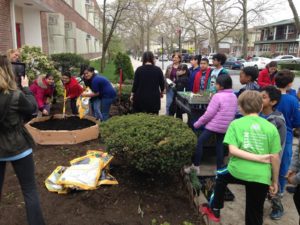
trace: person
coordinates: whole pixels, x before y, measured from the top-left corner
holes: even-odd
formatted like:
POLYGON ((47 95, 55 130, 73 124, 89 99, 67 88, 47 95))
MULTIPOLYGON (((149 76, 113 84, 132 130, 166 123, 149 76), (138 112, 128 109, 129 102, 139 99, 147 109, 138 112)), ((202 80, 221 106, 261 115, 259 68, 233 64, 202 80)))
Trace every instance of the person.
POLYGON ((211 93, 215 93, 216 91, 216 80, 218 76, 223 75, 229 75, 228 71, 224 68, 223 69, 224 62, 225 64, 227 57, 224 55, 226 54, 218 53, 214 55, 213 54, 212 60, 213 58, 213 66, 216 68, 212 71, 211 75, 210 84, 210 91, 211 93))
POLYGON ((88 68, 84 70, 84 79, 87 86, 91 89, 92 93, 89 93, 85 92, 81 94, 81 96, 86 97, 91 97, 91 104, 94 117, 98 120, 105 121, 109 119, 109 113, 111 105, 115 99, 116 97, 116 91, 113 87, 109 80, 103 76, 99 75, 95 73, 95 69, 92 67, 88 67, 88 68))
MULTIPOLYGON (((296 186, 293 198, 298 214, 299 216, 300 214, 300 156, 299 151, 300 148, 299 143, 295 151, 294 152, 291 165, 286 176, 288 183, 296 186)), ((300 217, 299 219, 299 225, 300 223, 300 217)))
POLYGON ((46 116, 50 114, 51 103, 51 99, 53 95, 54 91, 54 78, 52 74, 48 74, 44 75, 40 75, 33 83, 30 87, 30 89, 32 92, 37 102, 39 111, 43 114, 42 115, 46 116))
POLYGON ((262 98, 259 92, 246 90, 238 98, 239 106, 244 115, 242 118, 234 120, 230 125, 227 131, 223 142, 229 146, 230 158, 227 168, 217 171, 216 182, 213 193, 210 198, 210 203, 199 206, 202 214, 207 215, 208 219, 216 222, 220 222, 220 209, 223 208, 225 191, 228 184, 234 183, 245 185, 246 191, 245 225, 263 225, 263 216, 264 202, 269 189, 271 195, 276 195, 278 188, 278 175, 280 158, 279 153, 281 149, 280 142, 280 138, 277 130, 275 126, 266 120, 257 115, 261 110, 263 105, 262 98))
POLYGON ((275 61, 271 61, 266 67, 266 68, 261 71, 260 72, 258 78, 258 84, 261 88, 267 86, 271 85, 275 85, 275 78, 277 71, 277 62, 275 61))
POLYGON ((212 98, 205 113, 193 124, 194 128, 199 128, 205 125, 204 129, 199 136, 196 151, 193 158, 193 164, 183 170, 187 173, 190 173, 194 169, 198 175, 200 175, 200 164, 203 152, 203 145, 212 135, 216 135, 216 141, 217 169, 221 169, 224 165, 223 166, 224 154, 223 143, 224 135, 230 123, 234 118, 235 114, 237 110, 237 98, 232 89, 232 78, 228 75, 224 75, 218 77, 216 81, 217 92, 212 98))
POLYGON ((81 94, 83 91, 83 89, 76 79, 77 78, 72 77, 70 72, 69 71, 65 71, 62 75, 62 80, 66 93, 66 98, 69 99, 70 99, 70 104, 72 112, 74 115, 78 114, 78 110, 76 104, 77 99, 81 94))
POLYGON ((201 91, 199 90, 203 91, 208 89, 209 91, 210 85, 210 77, 213 70, 209 67, 209 60, 206 58, 202 58, 200 62, 200 70, 195 76, 193 87, 193 93, 197 93, 201 91))
POLYGON ((19 62, 20 60, 20 53, 19 49, 11 49, 7 50, 7 56, 10 62, 19 62))
POLYGON ((193 91, 193 87, 196 74, 200 71, 200 67, 201 55, 193 55, 193 57, 192 55, 190 59, 191 67, 189 69, 189 75, 190 73, 189 80, 189 84, 187 92, 188 91, 193 91))
MULTIPOLYGON (((281 156, 285 145, 286 135, 287 132, 285 120, 283 114, 277 110, 276 111, 276 107, 280 100, 281 96, 281 92, 276 87, 272 86, 267 86, 263 88, 262 87, 261 94, 263 102, 263 107, 262 111, 259 115, 263 118, 267 119, 270 122, 276 127, 279 133, 281 142, 281 150, 280 154, 281 156)), ((277 194, 271 198, 272 210, 270 214, 270 218, 276 220, 281 218, 277 216, 283 214, 283 206, 281 202, 281 197, 277 194)))
MULTIPOLYGON (((176 74, 178 70, 179 65, 180 67, 182 57, 180 53, 174 53, 172 56, 173 63, 168 66, 166 70, 165 77, 165 79, 169 79, 174 83, 176 82, 177 76, 176 74)), ((166 115, 169 115, 174 116, 175 110, 171 110, 171 113, 170 110, 170 106, 171 106, 174 99, 174 92, 171 86, 166 83, 166 115)))
POLYGON ((138 67, 135 72, 134 81, 133 85, 130 99, 133 104, 133 108, 134 112, 141 112, 154 114, 158 114, 161 106, 161 102, 160 99, 163 95, 164 87, 165 86, 163 73, 159 67, 155 66, 154 57, 153 53, 149 51, 144 53, 142 58, 142 62, 143 62, 142 66, 138 67))
POLYGON ((4 180, 6 164, 11 163, 18 179, 21 187, 25 203, 28 225, 45 225, 37 191, 34 173, 34 164, 32 150, 34 146, 34 141, 24 126, 23 119, 23 115, 30 115, 37 110, 35 99, 28 87, 28 81, 27 77, 22 78, 21 83, 22 87, 22 91, 18 89, 15 80, 8 57, 1 54, 0 59, 0 139, 0 202, 4 180))
MULTIPOLYGON (((278 72, 275 78, 275 83, 278 88, 281 92, 282 96, 277 106, 277 110, 282 113, 285 119, 287 128, 287 132, 285 146, 282 155, 280 167, 279 178, 279 185, 280 183, 279 193, 281 196, 283 195, 286 183, 286 179, 285 177, 288 171, 291 161, 292 155, 293 133, 293 128, 297 128, 300 127, 300 119, 299 104, 297 98, 291 95, 287 94, 287 90, 291 88, 294 78, 294 74, 289 70, 285 69, 278 72)), ((280 219, 284 213, 277 209, 276 219, 280 219)), ((275 219, 275 214, 274 217, 275 219)))
POLYGON ((260 88, 256 82, 258 75, 259 72, 256 67, 251 66, 243 68, 240 72, 240 83, 245 86, 240 89, 237 93, 237 98, 243 91, 248 90, 257 90, 257 92, 260 88))

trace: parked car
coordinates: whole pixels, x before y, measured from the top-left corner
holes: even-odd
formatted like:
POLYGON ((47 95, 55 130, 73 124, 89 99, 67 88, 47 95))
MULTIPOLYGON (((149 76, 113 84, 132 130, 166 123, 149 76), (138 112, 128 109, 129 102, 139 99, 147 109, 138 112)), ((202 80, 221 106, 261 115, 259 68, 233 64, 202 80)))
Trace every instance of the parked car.
POLYGON ((240 58, 232 57, 230 58, 228 58, 223 66, 223 67, 233 69, 241 69, 242 63, 244 63, 247 61, 245 60, 240 58))
POLYGON ((271 62, 272 60, 268 58, 260 57, 253 57, 252 59, 243 63, 242 62, 241 69, 248 66, 253 66, 257 68, 259 70, 261 70, 265 68, 267 64, 271 62))
POLYGON ((191 58, 191 56, 187 53, 182 53, 182 62, 187 63, 189 63, 191 58))
POLYGON ((274 61, 280 62, 293 63, 300 63, 300 58, 298 58, 292 55, 280 55, 271 60, 274 61))
POLYGON ((208 57, 210 67, 211 66, 213 65, 213 56, 217 53, 210 53, 208 57))

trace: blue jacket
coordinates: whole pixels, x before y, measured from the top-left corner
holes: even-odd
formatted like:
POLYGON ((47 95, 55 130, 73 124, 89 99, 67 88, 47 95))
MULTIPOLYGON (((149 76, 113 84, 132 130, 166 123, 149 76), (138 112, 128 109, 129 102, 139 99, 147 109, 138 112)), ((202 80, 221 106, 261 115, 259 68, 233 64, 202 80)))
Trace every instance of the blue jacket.
POLYGON ((193 67, 189 68, 190 75, 189 78, 189 83, 187 92, 188 91, 192 91, 193 89, 194 80, 196 75, 200 70, 200 66, 198 66, 198 67, 194 69, 193 67))
POLYGON ((96 74, 92 77, 90 86, 92 91, 95 93, 99 93, 99 98, 115 98, 116 96, 116 92, 115 90, 108 79, 102 76, 96 74))

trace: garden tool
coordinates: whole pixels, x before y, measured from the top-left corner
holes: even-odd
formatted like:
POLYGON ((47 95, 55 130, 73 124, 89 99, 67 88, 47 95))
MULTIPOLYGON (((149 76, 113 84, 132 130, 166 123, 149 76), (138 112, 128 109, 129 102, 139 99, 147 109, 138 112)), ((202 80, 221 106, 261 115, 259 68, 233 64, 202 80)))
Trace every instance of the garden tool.
POLYGON ((63 118, 65 118, 66 104, 67 98, 66 93, 66 89, 64 89, 64 97, 63 110, 63 118))

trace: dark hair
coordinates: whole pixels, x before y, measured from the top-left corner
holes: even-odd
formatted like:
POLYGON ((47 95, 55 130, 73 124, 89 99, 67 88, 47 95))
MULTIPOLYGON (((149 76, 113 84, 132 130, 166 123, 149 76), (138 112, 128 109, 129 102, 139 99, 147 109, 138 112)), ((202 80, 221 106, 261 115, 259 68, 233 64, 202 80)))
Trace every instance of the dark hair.
POLYGON ((172 59, 177 55, 179 58, 181 63, 182 59, 182 55, 178 52, 176 52, 172 55, 172 59))
POLYGON ((221 75, 217 77, 216 82, 218 84, 222 87, 224 88, 222 89, 231 89, 232 87, 232 80, 230 76, 228 75, 221 75))
POLYGON ((280 71, 276 74, 275 79, 275 83, 278 88, 286 88, 288 85, 289 84, 293 82, 294 81, 294 77, 295 77, 294 73, 287 69, 284 69, 280 71))
POLYGON ((216 59, 219 63, 220 61, 221 66, 222 65, 226 62, 227 58, 225 54, 220 53, 216 53, 218 54, 213 55, 212 59, 215 60, 216 59))
POLYGON ((277 67, 277 62, 275 61, 271 61, 267 66, 268 68, 271 67, 277 67))
POLYGON ((65 71, 65 73, 64 71, 62 75, 64 76, 68 76, 67 77, 71 78, 71 76, 72 76, 70 71, 65 71))
POLYGON ((201 55, 193 55, 192 57, 191 55, 190 61, 193 60, 197 61, 198 66, 199 65, 202 57, 201 55))
POLYGON ((280 90, 273 86, 266 86, 267 87, 263 87, 261 90, 261 92, 265 91, 268 94, 271 101, 277 101, 277 102, 273 107, 274 109, 279 102, 281 98, 281 94, 280 90))
POLYGON ((251 81, 253 81, 253 82, 257 80, 259 73, 258 69, 256 67, 252 66, 247 66, 249 67, 245 67, 241 70, 244 72, 246 76, 250 76, 251 77, 251 81))
POLYGON ((202 58, 201 61, 205 61, 208 65, 209 64, 209 60, 206 58, 202 58))
POLYGON ((47 73, 45 77, 46 79, 50 77, 54 77, 54 75, 50 73, 47 73))
POLYGON ((150 51, 146 51, 148 52, 144 52, 142 58, 143 65, 144 65, 148 62, 150 62, 153 66, 154 64, 154 56, 152 52, 150 51))
POLYGON ((257 91, 249 90, 245 90, 238 98, 238 103, 243 112, 247 114, 255 113, 259 113, 261 111, 263 103, 262 98, 259 92, 257 91))
POLYGON ((94 67, 88 67, 84 70, 86 70, 90 72, 94 73, 95 69, 94 67))
POLYGON ((80 75, 83 75, 85 70, 88 68, 88 65, 82 64, 84 65, 80 65, 80 75))

